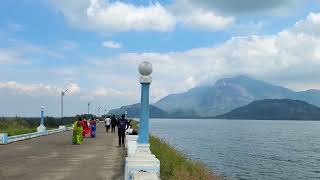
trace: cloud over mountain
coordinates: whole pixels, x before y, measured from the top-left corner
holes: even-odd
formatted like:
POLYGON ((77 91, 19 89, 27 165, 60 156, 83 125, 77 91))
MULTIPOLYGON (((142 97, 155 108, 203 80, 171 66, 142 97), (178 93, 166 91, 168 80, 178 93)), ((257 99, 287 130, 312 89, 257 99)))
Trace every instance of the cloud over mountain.
POLYGON ((234 14, 241 13, 251 13, 255 12, 273 10, 279 8, 291 7, 301 0, 270 0, 266 1, 248 0, 236 0, 238 1, 230 0, 179 0, 177 1, 182 1, 190 3, 196 6, 199 6, 203 8, 211 9, 222 12, 234 14))
POLYGON ((312 88, 320 88, 317 84, 318 80, 320 64, 319 52, 320 44, 320 37, 317 29, 320 25, 318 20, 320 14, 314 13, 310 13, 305 19, 298 21, 295 25, 276 34, 270 35, 234 37, 222 44, 210 47, 190 49, 186 51, 162 53, 153 52, 143 53, 125 53, 114 56, 110 58, 95 59, 90 61, 94 66, 106 69, 112 69, 112 67, 119 67, 121 71, 128 72, 122 76, 128 78, 137 76, 136 65, 143 60, 147 60, 153 63, 154 67, 154 71, 153 75, 155 80, 153 86, 160 92, 180 92, 189 88, 195 85, 214 81, 222 76, 231 76, 241 74, 245 74, 254 77, 272 82, 281 84, 297 90, 312 88))

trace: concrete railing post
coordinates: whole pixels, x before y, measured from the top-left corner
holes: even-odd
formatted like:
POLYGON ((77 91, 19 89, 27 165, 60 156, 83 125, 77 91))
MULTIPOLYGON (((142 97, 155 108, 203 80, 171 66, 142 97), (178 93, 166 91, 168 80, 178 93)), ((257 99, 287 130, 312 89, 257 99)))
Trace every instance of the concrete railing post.
POLYGON ((8 134, 6 133, 0 133, 0 144, 8 144, 8 134))

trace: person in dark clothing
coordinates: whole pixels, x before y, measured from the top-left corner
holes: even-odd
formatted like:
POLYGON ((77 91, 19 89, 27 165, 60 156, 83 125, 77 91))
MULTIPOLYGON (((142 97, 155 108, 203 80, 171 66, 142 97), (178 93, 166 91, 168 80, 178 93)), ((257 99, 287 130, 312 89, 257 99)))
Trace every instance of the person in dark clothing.
POLYGON ((117 121, 115 115, 112 115, 111 120, 111 132, 115 133, 113 132, 115 132, 115 128, 117 124, 117 121))
POLYGON ((119 143, 119 147, 124 146, 124 142, 125 134, 126 130, 130 127, 129 126, 127 119, 125 119, 125 115, 123 114, 121 118, 121 120, 120 118, 117 125, 118 127, 118 131, 119 143))

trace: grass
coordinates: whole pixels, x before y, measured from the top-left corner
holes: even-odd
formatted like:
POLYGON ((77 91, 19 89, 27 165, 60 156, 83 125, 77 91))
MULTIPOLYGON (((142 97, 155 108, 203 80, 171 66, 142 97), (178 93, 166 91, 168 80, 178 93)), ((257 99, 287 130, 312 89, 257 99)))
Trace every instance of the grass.
POLYGON ((1 119, 0 122, 0 133, 8 133, 9 136, 22 134, 34 132, 36 131, 36 128, 31 126, 27 121, 21 119, 15 118, 8 118, 4 119, 1 119))
POLYGON ((210 180, 223 179, 216 176, 208 170, 205 166, 198 162, 195 162, 187 158, 184 154, 180 152, 175 149, 162 139, 150 135, 150 147, 151 151, 160 161, 160 168, 161 174, 160 172, 161 179, 166 180, 186 180, 184 179, 193 180, 210 180))
POLYGON ((23 134, 34 132, 37 130, 34 128, 20 128, 22 129, 14 128, 8 128, 6 129, 0 129, 0 133, 8 133, 8 136, 11 136, 23 134))
MULTIPOLYGON (((8 133, 9 136, 24 134, 34 132, 36 132, 36 129, 40 122, 40 118, 30 118, 12 117, 1 117, 0 120, 0 133, 8 133)), ((58 128, 58 125, 61 124, 61 119, 57 119, 49 117, 45 117, 45 125, 48 130, 58 128)), ((67 119, 66 124, 67 126, 71 126, 71 121, 75 118, 71 118, 67 119)))
MULTIPOLYGON (((165 141, 157 137, 150 135, 150 148, 152 153, 159 159, 160 163, 160 175, 162 180, 217 180, 222 178, 215 175, 211 172, 202 164, 198 162, 193 161, 187 158, 187 156, 181 152, 180 152, 175 149, 165 141)), ((131 124, 134 129, 138 129, 138 121, 132 121, 131 124)))

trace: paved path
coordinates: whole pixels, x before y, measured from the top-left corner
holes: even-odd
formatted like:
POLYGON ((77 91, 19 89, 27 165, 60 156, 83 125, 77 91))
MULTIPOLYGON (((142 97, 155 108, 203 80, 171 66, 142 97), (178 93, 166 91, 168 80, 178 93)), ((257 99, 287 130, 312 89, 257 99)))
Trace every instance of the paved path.
POLYGON ((72 135, 72 131, 45 136, 0 146, 0 179, 3 180, 30 180, 60 180, 64 179, 71 180, 101 180, 99 179, 114 180, 123 179, 125 150, 117 146, 117 133, 108 133, 107 135, 101 122, 97 129, 97 138, 85 138, 82 145, 71 145, 72 135))

